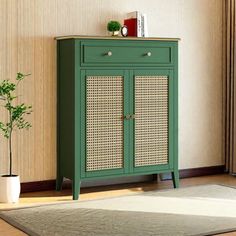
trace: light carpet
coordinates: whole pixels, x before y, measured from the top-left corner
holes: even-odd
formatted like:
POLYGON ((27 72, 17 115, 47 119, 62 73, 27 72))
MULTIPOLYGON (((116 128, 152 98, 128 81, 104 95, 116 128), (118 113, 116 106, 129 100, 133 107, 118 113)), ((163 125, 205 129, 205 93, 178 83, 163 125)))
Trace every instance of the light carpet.
POLYGON ((119 236, 123 235, 130 236, 141 236, 167 235, 172 236, 185 235, 209 235, 236 230, 236 189, 229 187, 218 185, 204 185, 199 186, 161 191, 153 191, 144 193, 112 198, 88 201, 75 201, 73 202, 4 211, 0 212, 0 217, 9 223, 30 235, 35 236, 90 236, 94 235, 99 236, 119 236))

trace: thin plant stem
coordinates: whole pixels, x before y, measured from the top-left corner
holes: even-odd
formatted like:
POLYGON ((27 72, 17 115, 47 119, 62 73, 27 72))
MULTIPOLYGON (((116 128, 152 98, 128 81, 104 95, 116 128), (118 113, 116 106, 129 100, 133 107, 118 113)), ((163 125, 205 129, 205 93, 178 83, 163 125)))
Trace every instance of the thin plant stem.
MULTIPOLYGON (((12 176, 12 135, 13 127, 12 114, 12 110, 10 109, 12 109, 10 106, 9 113, 9 118, 10 122, 8 123, 10 124, 9 131, 9 151, 10 167, 10 171, 9 169, 10 173, 10 176, 12 176)), ((10 101, 8 101, 9 103, 10 105, 10 101)))
POLYGON ((12 176, 12 130, 10 131, 9 140, 9 150, 10 164, 10 176, 12 176))

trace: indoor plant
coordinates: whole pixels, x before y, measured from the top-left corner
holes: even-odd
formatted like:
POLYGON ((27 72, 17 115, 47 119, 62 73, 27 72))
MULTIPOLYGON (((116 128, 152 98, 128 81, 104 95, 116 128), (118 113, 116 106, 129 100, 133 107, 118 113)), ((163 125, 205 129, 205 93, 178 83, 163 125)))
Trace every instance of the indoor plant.
POLYGON ((17 97, 15 94, 17 88, 20 82, 25 79, 26 76, 29 76, 21 73, 17 73, 15 82, 11 82, 10 80, 4 80, 0 82, 0 102, 3 107, 7 111, 8 115, 7 121, 0 121, 0 129, 1 133, 4 137, 8 139, 9 153, 9 170, 8 174, 0 176, 0 202, 17 202, 19 198, 20 190, 20 181, 19 176, 12 173, 12 134, 14 130, 19 129, 27 129, 31 127, 31 124, 25 120, 25 115, 32 113, 32 106, 25 105, 24 103, 16 104, 17 97))
POLYGON ((109 21, 107 25, 107 30, 110 32, 112 32, 112 36, 118 36, 119 32, 119 31, 121 28, 121 24, 117 21, 109 21))

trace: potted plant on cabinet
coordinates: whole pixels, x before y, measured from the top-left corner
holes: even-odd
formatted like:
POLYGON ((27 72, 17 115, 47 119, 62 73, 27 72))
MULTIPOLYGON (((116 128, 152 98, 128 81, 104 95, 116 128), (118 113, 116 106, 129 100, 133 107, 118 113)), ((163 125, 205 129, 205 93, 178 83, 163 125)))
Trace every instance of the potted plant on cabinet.
POLYGON ((121 24, 117 21, 109 21, 107 25, 107 30, 110 32, 112 32, 112 36, 118 36, 119 32, 121 28, 121 24))
POLYGON ((0 130, 2 135, 8 140, 9 154, 9 170, 8 174, 0 176, 0 202, 18 202, 20 193, 20 179, 18 175, 13 174, 12 169, 13 157, 12 152, 12 135, 14 130, 21 129, 28 129, 32 126, 28 121, 25 120, 25 116, 30 114, 32 111, 32 106, 29 106, 23 103, 19 104, 16 104, 16 97, 15 92, 20 82, 24 80, 28 76, 21 73, 17 73, 15 82, 11 82, 10 80, 4 80, 0 82, 0 102, 3 107, 8 113, 8 117, 6 121, 0 121, 0 130))

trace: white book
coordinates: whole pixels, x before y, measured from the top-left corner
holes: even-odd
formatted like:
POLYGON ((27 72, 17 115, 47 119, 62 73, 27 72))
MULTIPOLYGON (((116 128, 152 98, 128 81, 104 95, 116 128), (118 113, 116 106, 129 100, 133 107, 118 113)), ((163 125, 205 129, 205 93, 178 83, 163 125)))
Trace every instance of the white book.
POLYGON ((148 30, 147 19, 147 15, 145 14, 143 14, 143 18, 144 32, 144 37, 149 37, 148 30))
POLYGON ((145 15, 141 14, 141 37, 145 37, 144 30, 144 16, 145 15))
POLYGON ((140 13, 141 12, 135 11, 133 12, 127 13, 127 17, 130 18, 138 18, 138 17, 140 13))

